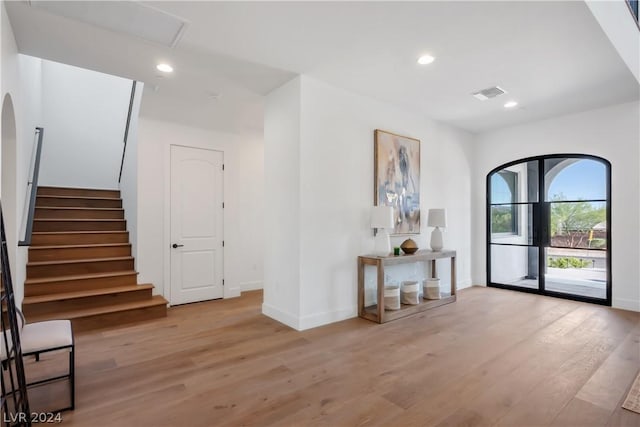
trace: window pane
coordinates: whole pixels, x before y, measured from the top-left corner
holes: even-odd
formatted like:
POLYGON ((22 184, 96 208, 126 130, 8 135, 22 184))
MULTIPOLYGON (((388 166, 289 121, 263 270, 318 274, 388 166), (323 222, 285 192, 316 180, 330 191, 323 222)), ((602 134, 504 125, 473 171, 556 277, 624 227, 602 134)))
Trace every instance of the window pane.
POLYGON ((490 178, 490 190, 491 194, 490 199, 490 204, 498 204, 536 202, 538 199, 538 161, 524 162, 505 168, 493 173, 490 178))
POLYGON ((538 249, 534 247, 491 245, 491 282, 493 283, 510 285, 523 287, 527 288, 538 289, 538 249))
POLYGON ((602 251, 576 250, 568 249, 546 248, 546 257, 545 289, 549 291, 606 299, 606 285, 607 279, 606 268, 606 252, 602 251))
POLYGON ((533 245, 533 204, 519 204, 517 205, 499 205, 491 206, 491 243, 533 245))
POLYGON ((591 249, 607 250, 607 236, 608 228, 606 220, 606 202, 592 202, 580 201, 578 202, 550 202, 550 223, 551 233, 550 246, 555 247, 591 249))
POLYGON ((577 201, 578 200, 606 200, 606 165, 599 161, 589 159, 571 158, 553 158, 551 159, 545 159, 545 163, 546 201, 565 200, 577 201))

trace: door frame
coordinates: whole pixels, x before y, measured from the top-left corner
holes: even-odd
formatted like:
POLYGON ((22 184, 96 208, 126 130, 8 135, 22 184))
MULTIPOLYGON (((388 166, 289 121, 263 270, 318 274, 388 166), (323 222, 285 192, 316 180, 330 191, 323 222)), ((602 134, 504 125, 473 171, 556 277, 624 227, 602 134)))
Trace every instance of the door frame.
MULTIPOLYGON (((172 147, 177 147, 213 151, 222 153, 223 165, 226 161, 225 150, 208 146, 193 144, 193 145, 181 143, 175 144, 165 144, 164 163, 164 191, 163 222, 164 226, 163 233, 163 247, 164 245, 163 258, 164 269, 163 274, 164 281, 163 288, 163 294, 168 301, 171 307, 171 252, 172 248, 171 235, 171 151, 172 147)), ((227 263, 226 248, 222 247, 223 254, 222 277, 225 278, 225 272, 227 263)), ((226 213, 226 209, 223 209, 223 223, 222 238, 225 239, 226 224, 227 222, 226 213)), ((227 182, 223 172, 223 201, 227 192, 227 182)), ((228 287, 226 283, 223 286, 223 299, 230 298, 227 291, 228 287)))
MULTIPOLYGON (((594 155, 569 153, 532 156, 508 162, 493 169, 486 175, 486 187, 485 191, 486 209, 486 232, 485 236, 486 246, 486 286, 555 297, 610 306, 612 305, 612 218, 611 170, 612 165, 607 159, 594 155), (549 204, 545 200, 545 182, 544 159, 568 158, 585 159, 597 161, 605 165, 606 190, 607 254, 606 262, 607 274, 606 298, 602 299, 579 295, 568 294, 546 290, 544 274, 540 274, 538 278, 538 289, 529 288, 491 282, 491 175, 503 169, 522 163, 534 161, 538 161, 538 201, 533 203, 533 226, 534 242, 530 247, 538 248, 539 260, 538 271, 541 273, 546 265, 546 260, 542 253, 544 249, 543 245, 546 240, 538 228, 541 224, 536 224, 535 219, 543 218, 545 226, 549 226, 549 219, 545 207, 549 204)), ((544 235, 549 234, 550 230, 544 229, 544 235)))

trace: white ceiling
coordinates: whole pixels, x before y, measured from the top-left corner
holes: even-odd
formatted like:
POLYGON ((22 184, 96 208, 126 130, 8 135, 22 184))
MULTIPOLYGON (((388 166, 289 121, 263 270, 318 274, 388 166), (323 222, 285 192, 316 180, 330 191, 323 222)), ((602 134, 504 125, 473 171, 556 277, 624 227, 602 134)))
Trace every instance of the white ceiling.
MULTIPOLYGON (((474 132, 480 132, 530 121, 639 99, 639 86, 583 2, 300 2, 179 2, 144 2, 189 22, 175 49, 153 44, 122 32, 115 32, 52 14, 23 3, 6 3, 20 52, 146 82, 142 115, 228 131, 259 130, 262 125, 262 97, 300 72, 351 91, 382 100, 474 132), (495 84, 509 93, 481 103, 469 94, 495 84), (162 59, 173 63, 176 73, 161 79, 156 77, 155 64, 162 59), (432 53, 437 61, 423 68, 415 63, 421 53, 432 53), (506 111, 502 105, 511 98, 519 101, 519 108, 506 111), (210 92, 221 94, 218 100, 211 99, 210 92)), ((91 8, 92 2, 73 2, 63 6, 91 8)))

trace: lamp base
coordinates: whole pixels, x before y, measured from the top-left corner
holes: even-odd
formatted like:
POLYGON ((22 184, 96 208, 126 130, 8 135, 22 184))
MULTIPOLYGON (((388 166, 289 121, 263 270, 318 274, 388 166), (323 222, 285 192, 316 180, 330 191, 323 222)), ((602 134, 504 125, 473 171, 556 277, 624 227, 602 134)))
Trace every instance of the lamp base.
POLYGON ((430 244, 432 251, 437 252, 441 251, 443 248, 443 240, 442 233, 439 227, 435 227, 433 231, 432 232, 431 237, 430 244))
POLYGON ((387 229, 377 229, 377 233, 375 237, 375 243, 374 254, 378 256, 388 256, 391 252, 391 248, 389 235, 387 229))

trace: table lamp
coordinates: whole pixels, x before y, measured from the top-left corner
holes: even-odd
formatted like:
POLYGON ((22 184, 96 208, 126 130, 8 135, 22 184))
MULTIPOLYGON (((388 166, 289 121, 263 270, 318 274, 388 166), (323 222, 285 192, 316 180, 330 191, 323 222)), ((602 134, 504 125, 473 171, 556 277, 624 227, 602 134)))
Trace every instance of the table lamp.
POLYGON ((432 251, 438 252, 442 250, 443 246, 443 240, 442 233, 440 227, 446 228, 447 224, 446 215, 446 209, 429 209, 428 214, 428 227, 435 227, 433 231, 432 231, 430 244, 432 251))

